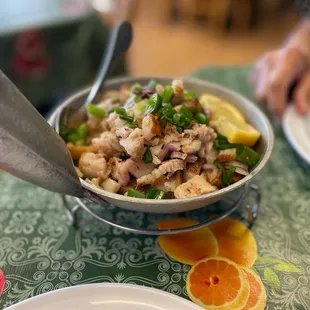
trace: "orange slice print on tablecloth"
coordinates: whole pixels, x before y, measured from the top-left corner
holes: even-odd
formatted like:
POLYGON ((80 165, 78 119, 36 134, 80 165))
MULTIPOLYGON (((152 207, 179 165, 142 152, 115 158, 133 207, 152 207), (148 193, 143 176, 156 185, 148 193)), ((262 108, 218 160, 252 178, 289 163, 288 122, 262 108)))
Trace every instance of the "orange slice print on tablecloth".
POLYGON ((219 251, 218 256, 225 257, 244 267, 252 267, 257 257, 257 247, 256 242, 252 233, 243 223, 239 221, 229 217, 227 217, 209 226, 218 243, 219 251))
MULTIPOLYGON (((167 255, 180 262, 192 265, 199 260, 206 257, 217 256, 225 257, 244 267, 252 267, 257 257, 257 246, 252 232, 241 222, 232 218, 228 217, 207 227, 190 232, 167 236, 161 236, 158 238, 160 247, 167 255)), ((176 218, 157 222, 158 229, 177 228, 185 227, 198 224, 196 220, 185 218, 176 218)))
MULTIPOLYGON (((203 258, 208 257, 216 256, 218 252, 218 245, 216 240, 210 229, 206 227, 201 229, 189 232, 173 235, 159 236, 158 241, 160 246, 165 253, 170 257, 181 263, 193 265, 199 260, 203 258)), ((164 220, 156 223, 158 229, 171 229, 191 226, 197 224, 198 222, 192 219, 184 218, 173 218, 175 219, 164 220)))
POLYGON ((242 310, 261 310, 265 309, 266 303, 266 292, 263 284, 259 276, 252 269, 244 268, 243 271, 245 272, 246 278, 249 283, 250 287, 250 293, 247 302, 245 306, 242 310))
POLYGON ((246 275, 242 268, 232 261, 222 257, 214 257, 201 260, 194 265, 189 272, 187 277, 186 284, 187 291, 189 296, 192 301, 206 309, 219 310, 228 310, 241 309, 246 305, 250 292, 250 286, 247 280, 246 275))

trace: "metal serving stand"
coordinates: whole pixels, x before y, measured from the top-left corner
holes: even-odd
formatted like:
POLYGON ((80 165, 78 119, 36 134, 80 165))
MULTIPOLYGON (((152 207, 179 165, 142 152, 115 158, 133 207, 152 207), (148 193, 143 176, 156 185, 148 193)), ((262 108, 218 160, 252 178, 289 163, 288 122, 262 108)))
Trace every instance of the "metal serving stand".
MULTIPOLYGON (((259 212, 261 199, 261 190, 258 185, 246 183, 243 187, 242 194, 235 199, 229 198, 225 198, 211 205, 191 211, 180 213, 169 214, 147 213, 143 213, 124 209, 112 205, 100 198, 97 199, 97 204, 88 199, 74 198, 74 204, 67 196, 63 196, 63 200, 66 213, 71 223, 78 227, 78 212, 81 211, 87 212, 90 216, 104 224, 132 233, 146 235, 169 235, 187 232, 202 228, 214 223, 230 215, 235 215, 250 227, 255 223, 259 212), (174 229, 163 229, 161 230, 156 228, 156 222, 161 220, 180 217, 185 217, 197 220, 197 224, 186 227, 174 229), (127 217, 135 218, 139 217, 145 219, 142 221, 138 221, 131 225, 126 222, 127 217)), ((56 116, 61 108, 57 108, 49 118, 49 122, 53 127, 56 116)))

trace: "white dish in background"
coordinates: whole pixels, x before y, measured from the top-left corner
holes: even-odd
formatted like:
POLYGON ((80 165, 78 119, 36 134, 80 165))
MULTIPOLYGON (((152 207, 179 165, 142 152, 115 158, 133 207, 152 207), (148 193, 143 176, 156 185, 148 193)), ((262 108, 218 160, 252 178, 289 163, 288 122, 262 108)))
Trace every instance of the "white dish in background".
POLYGON ((88 284, 61 289, 46 293, 29 299, 5 309, 8 310, 86 310, 97 310, 101 309, 108 310, 185 310, 203 310, 202 308, 185 299, 166 292, 151 288, 141 286, 125 284, 116 284, 105 283, 101 284, 88 284))
POLYGON ((294 105, 290 105, 286 110, 284 115, 282 124, 284 132, 290 144, 297 153, 310 165, 310 113, 305 116, 300 115, 294 105))

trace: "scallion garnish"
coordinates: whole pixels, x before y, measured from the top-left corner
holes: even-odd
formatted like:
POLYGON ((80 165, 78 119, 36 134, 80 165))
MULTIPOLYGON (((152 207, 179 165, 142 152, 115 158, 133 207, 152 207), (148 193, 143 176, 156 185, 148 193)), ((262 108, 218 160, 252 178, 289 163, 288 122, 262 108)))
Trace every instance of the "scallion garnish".
POLYGON ((140 83, 136 83, 131 87, 131 91, 134 92, 138 92, 142 91, 142 87, 140 83))
POLYGON ((127 192, 127 194, 129 197, 142 198, 146 198, 144 194, 144 193, 141 192, 132 188, 129 188, 127 192))
POLYGON ((214 163, 222 172, 222 187, 224 187, 229 186, 232 182, 232 178, 235 172, 236 168, 237 167, 230 167, 227 171, 225 168, 219 161, 215 161, 214 163))
POLYGON ((163 92, 162 97, 162 101, 165 103, 171 103, 172 97, 173 99, 174 92, 172 86, 168 85, 166 85, 163 92))
POLYGON ((184 93, 184 99, 186 100, 190 100, 195 98, 196 96, 196 95, 195 91, 188 91, 184 93))
POLYGON ((145 163, 152 163, 153 161, 153 156, 151 151, 150 148, 147 148, 143 156, 143 158, 142 158, 145 163))
POLYGON ((161 107, 162 99, 160 95, 156 93, 157 94, 154 94, 148 99, 146 104, 145 115, 152 114, 154 114, 159 111, 161 107))
POLYGON ((165 192, 161 190, 157 189, 154 189, 150 187, 151 188, 148 188, 146 192, 145 197, 149 199, 163 199, 165 196, 165 192))
POLYGON ((196 112, 195 119, 198 123, 208 125, 209 121, 208 117, 204 114, 200 112, 198 112, 197 114, 196 112))
POLYGON ((218 133, 217 137, 214 142, 214 148, 219 151, 222 150, 236 148, 237 153, 236 158, 236 160, 241 162, 248 166, 250 168, 256 165, 260 159, 260 157, 259 153, 248 147, 241 144, 231 144, 227 139, 227 138, 219 134, 218 133))
POLYGON ((88 104, 87 107, 87 112, 92 115, 100 119, 104 118, 105 114, 105 110, 93 104, 88 104))
POLYGON ((155 80, 150 80, 147 86, 147 87, 151 89, 155 89, 156 88, 156 84, 157 84, 155 80))
POLYGON ((108 113, 114 112, 118 114, 120 119, 127 121, 130 128, 134 128, 138 127, 136 123, 134 122, 134 118, 128 115, 125 109, 120 107, 114 107, 108 111, 110 112, 108 113))

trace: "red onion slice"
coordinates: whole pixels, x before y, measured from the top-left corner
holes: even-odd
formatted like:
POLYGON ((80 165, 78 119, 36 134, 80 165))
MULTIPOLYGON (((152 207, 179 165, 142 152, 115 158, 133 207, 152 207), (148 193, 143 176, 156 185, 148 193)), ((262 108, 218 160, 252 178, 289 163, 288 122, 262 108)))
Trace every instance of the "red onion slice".
POLYGON ((248 166, 238 161, 229 161, 231 162, 227 162, 223 164, 226 167, 234 167, 238 168, 237 167, 242 169, 246 171, 248 171, 248 166))
POLYGON ((186 162, 191 163, 195 163, 197 161, 198 157, 194 155, 188 155, 186 159, 186 162))
POLYGON ((213 164, 205 163, 207 164, 205 164, 201 167, 205 170, 217 169, 217 167, 213 164))
POLYGON ((226 168, 230 167, 234 167, 236 168, 235 172, 241 175, 245 176, 249 174, 248 170, 248 166, 238 161, 230 161, 232 162, 228 162, 224 163, 224 167, 226 168))
POLYGON ((236 167, 235 173, 237 173, 244 176, 248 175, 250 173, 248 171, 238 167, 236 167))

